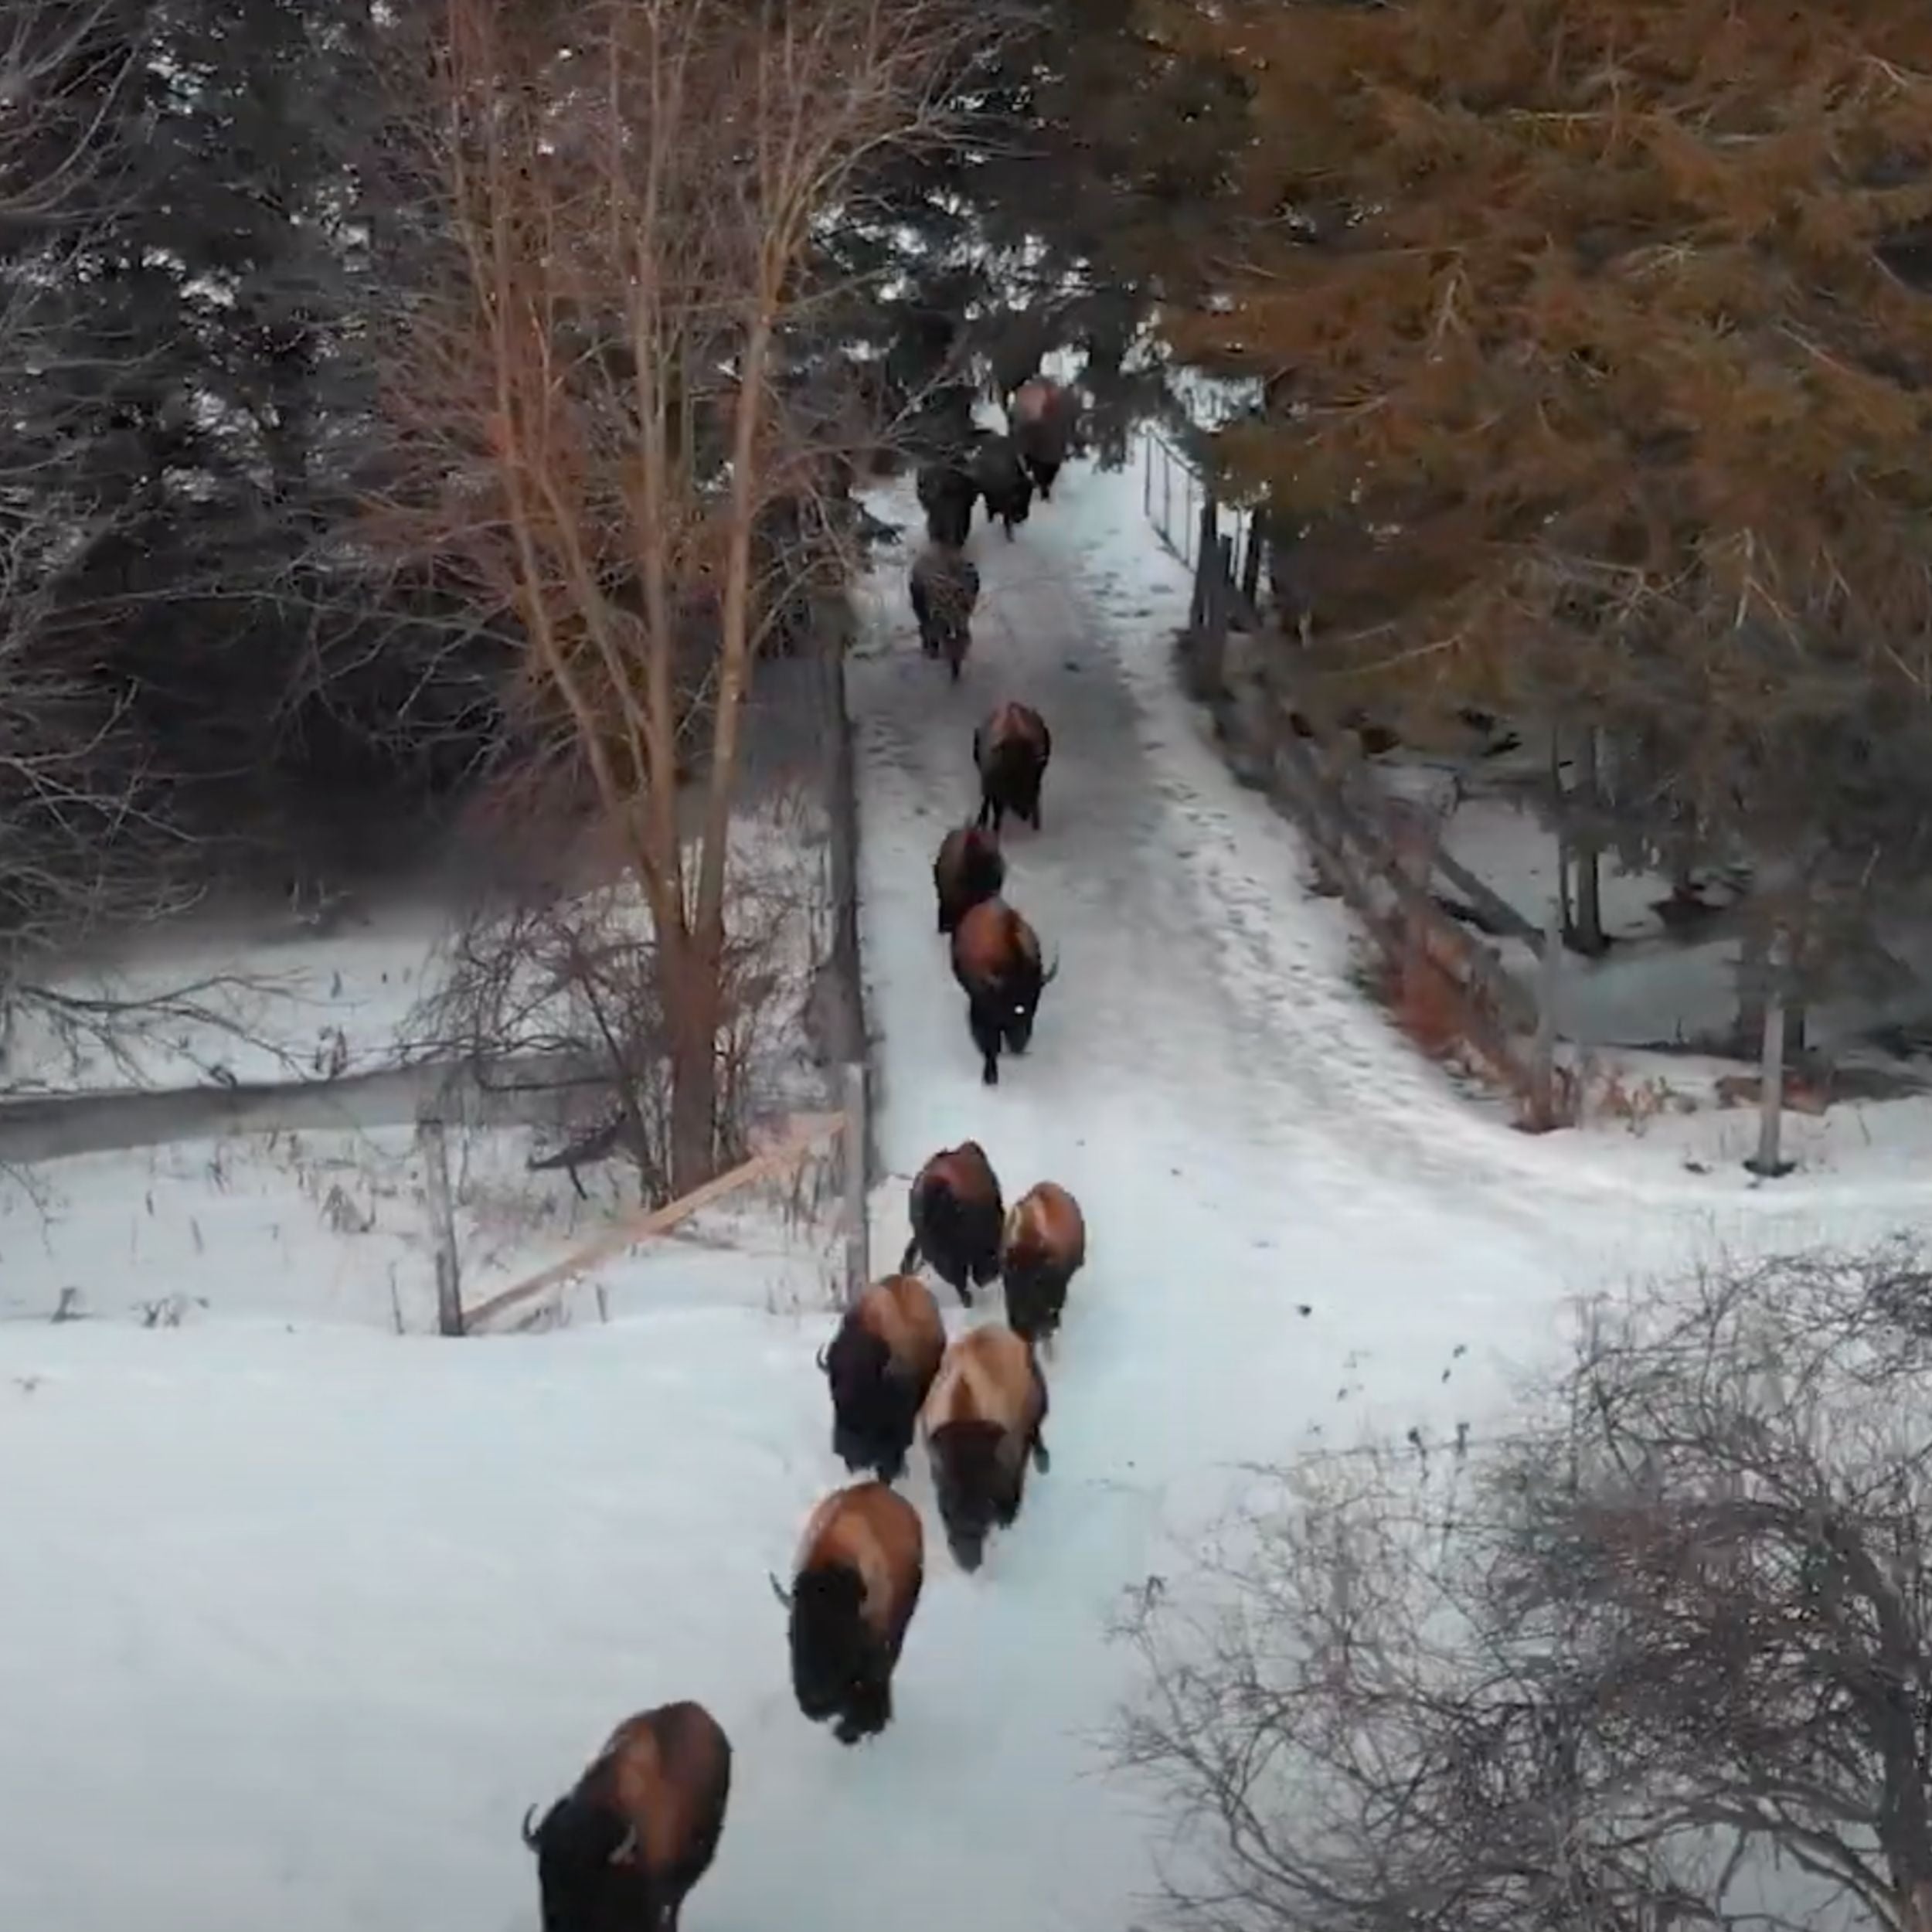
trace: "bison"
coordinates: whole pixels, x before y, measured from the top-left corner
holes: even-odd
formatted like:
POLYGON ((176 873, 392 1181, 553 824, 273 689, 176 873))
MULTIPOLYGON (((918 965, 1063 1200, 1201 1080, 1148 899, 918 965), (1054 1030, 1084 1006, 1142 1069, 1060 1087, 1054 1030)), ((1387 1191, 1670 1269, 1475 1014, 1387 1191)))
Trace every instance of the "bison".
POLYGON ((835 1736, 847 1746, 883 1731, 892 1720, 891 1680, 923 1582, 923 1536, 917 1510, 883 1481, 868 1480, 836 1492, 818 1505, 804 1529, 790 1592, 771 1579, 774 1592, 787 1608, 794 1696, 802 1714, 812 1723, 836 1718, 835 1736))
POLYGON ((933 876, 937 909, 937 931, 949 935, 971 906, 998 895, 1005 879, 1005 865, 995 834, 976 825, 955 828, 944 836, 934 863, 933 876))
POLYGON ((1043 1181, 1015 1202, 1004 1219, 999 1265, 1008 1322, 1015 1333, 1032 1344, 1049 1341, 1059 1328, 1070 1280, 1085 1263, 1086 1241, 1083 1218, 1075 1198, 1056 1183, 1043 1181))
POLYGON ((968 1282, 982 1286, 998 1275, 1004 1207, 999 1183, 981 1146, 969 1140, 929 1158, 910 1187, 908 1206, 912 1234, 900 1264, 902 1273, 910 1271, 923 1257, 967 1307, 973 1304, 968 1282))
POLYGON ((1008 812, 1030 822, 1036 832, 1042 828, 1040 792, 1053 747, 1051 734, 1040 713, 1026 704, 1009 701, 999 705, 975 730, 972 740, 972 758, 980 776, 981 801, 975 822, 998 833, 1008 812))
POLYGON ((979 595, 980 578, 977 566, 962 549, 935 543, 921 550, 910 573, 910 594, 923 651, 927 656, 944 655, 955 682, 971 645, 971 619, 979 595))
POLYGON ((534 1805, 525 1816, 522 1836, 537 1859, 543 1932, 676 1932, 682 1901, 712 1865, 722 1835, 731 1781, 732 1750, 725 1732, 702 1704, 680 1700, 634 1715, 619 1726, 570 1792, 556 1801, 533 1830, 534 1805))
POLYGON ((1015 526, 1028 520, 1034 484, 1012 439, 993 435, 982 442, 973 454, 971 476, 978 495, 985 502, 988 522, 1000 522, 1009 541, 1012 539, 1015 526))
POLYGON ((1042 376, 1035 376, 1019 386, 1014 396, 1009 412, 1014 446, 1043 502, 1049 501, 1052 485, 1068 456, 1074 426, 1075 401, 1072 391, 1042 376))
POLYGON ((920 466, 915 482, 917 499, 926 517, 928 536, 931 542, 957 548, 964 546, 970 532, 972 514, 979 495, 978 485, 969 469, 955 460, 940 458, 920 466))
POLYGON ((1058 971, 1058 965, 1043 971, 1038 937, 1026 920, 1002 899, 984 900, 965 913, 952 936, 951 957, 954 978, 968 995, 969 1032, 983 1059, 983 1084, 998 1083, 998 1060, 1002 1046, 1015 1055, 1024 1054, 1029 1043, 1040 996, 1058 971))
POLYGON ((845 1315, 832 1339, 817 1359, 828 1382, 833 1407, 832 1447, 850 1471, 869 1471, 889 1483, 903 1471, 920 1408, 943 1357, 947 1338, 939 1308, 931 1291, 915 1275, 904 1271, 869 1287, 845 1315))
POLYGON ((1004 1325, 987 1325, 969 1330, 951 1343, 925 1405, 922 1417, 938 1505, 949 1548, 963 1570, 975 1571, 983 1562, 985 1541, 993 1526, 1010 1526, 1021 1507, 1028 1458, 1043 1474, 1050 1466, 1043 1431, 1049 1407, 1048 1390, 1032 1345, 1004 1325))

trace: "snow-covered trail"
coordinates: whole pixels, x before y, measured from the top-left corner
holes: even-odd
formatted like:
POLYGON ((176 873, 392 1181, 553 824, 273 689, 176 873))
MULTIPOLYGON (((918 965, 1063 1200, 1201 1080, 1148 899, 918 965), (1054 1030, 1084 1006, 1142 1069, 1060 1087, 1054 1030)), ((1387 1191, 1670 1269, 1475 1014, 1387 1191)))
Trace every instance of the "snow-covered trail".
MULTIPOLYGON (((1133 480, 1073 467, 1012 543, 980 523, 971 541, 984 581, 974 650, 958 687, 918 652, 903 575, 921 528, 908 493, 879 509, 905 527, 907 552, 882 559, 871 589, 869 647, 849 679, 861 768, 864 951, 880 1073, 872 1270, 896 1264, 907 1180, 930 1152, 971 1135, 985 1145, 1009 1199, 1042 1177, 1070 1186, 1086 1209, 1090 1248, 1050 1374, 1053 1463, 984 1576, 963 1580, 939 1553, 930 1600, 944 1645, 923 1645, 906 1696, 933 1676, 984 1685, 986 1722, 1005 1726, 1009 1752, 963 1775, 961 1791, 1009 1783, 999 1842, 1041 1888, 1029 1923, 1097 1929, 1128 1923, 1151 1868, 1136 1811, 1091 1740, 1133 1682, 1127 1655, 1100 1641, 1107 1614, 1197 1539, 1244 1466, 1356 1440, 1365 1424, 1443 1439, 1466 1421, 1480 1433, 1518 1369, 1555 1342, 1569 1295, 1723 1244, 1791 1243, 1847 1225, 1842 1195, 1783 1197, 1604 1167, 1577 1136, 1529 1141, 1464 1108, 1348 983, 1343 927, 1334 908, 1308 897, 1293 832, 1229 777, 1172 685, 1161 587, 1121 563, 1127 549, 1148 549, 1133 480), (976 808, 971 732, 995 702, 1010 696, 1036 705, 1055 735, 1041 832, 1009 830, 1007 896, 1032 920, 1061 974, 1046 992, 1032 1049, 985 1088, 934 915, 930 864, 943 833, 976 808)), ((1863 1203, 1877 1226, 1912 1196, 1903 1188, 1863 1203)))

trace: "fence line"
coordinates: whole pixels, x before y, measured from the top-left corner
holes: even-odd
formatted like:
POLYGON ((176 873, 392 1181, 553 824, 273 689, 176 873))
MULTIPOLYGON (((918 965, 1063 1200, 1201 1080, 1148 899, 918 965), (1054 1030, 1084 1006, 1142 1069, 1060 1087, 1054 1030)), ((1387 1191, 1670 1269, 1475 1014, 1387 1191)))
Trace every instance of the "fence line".
MULTIPOLYGON (((1349 902, 1380 947, 1400 995, 1407 996, 1420 978, 1448 992, 1466 1043, 1519 1097, 1521 1127, 1537 1133, 1573 1123, 1580 1098, 1573 1076, 1556 1064, 1555 1017, 1564 953, 1560 900, 1539 927, 1443 850, 1444 816, 1424 826, 1406 825, 1366 771, 1339 767, 1294 700, 1286 642, 1264 659, 1260 679, 1269 791, 1294 817, 1310 844, 1319 875, 1349 902), (1521 941, 1539 962, 1532 992, 1435 897, 1432 883, 1437 875, 1470 902, 1492 929, 1521 941)), ((1156 430, 1146 432, 1143 505, 1158 538, 1193 573, 1186 650, 1192 695, 1212 706, 1226 736, 1237 733, 1225 662, 1230 629, 1264 630, 1260 593, 1267 546, 1266 515, 1256 512, 1229 531, 1211 487, 1191 460, 1156 430), (1181 500, 1199 505, 1190 547, 1180 549, 1171 527, 1175 473, 1185 476, 1181 500)), ((1758 1076, 1760 1128, 1757 1148, 1742 1164, 1761 1180, 1794 1171, 1781 1154, 1780 1121, 1788 1102, 1782 1060, 1783 1027, 1775 999, 1768 1002, 1758 1076)))
MULTIPOLYGON (((1541 1005, 1553 999, 1553 958, 1533 997, 1504 968, 1498 956, 1443 910, 1431 891, 1435 875, 1445 870, 1441 821, 1408 822, 1362 774, 1339 769, 1289 692, 1277 688, 1286 670, 1270 661, 1263 687, 1268 788, 1293 816, 1309 842, 1321 877, 1348 900, 1381 951, 1398 1000, 1422 1004, 1449 998, 1468 1046, 1522 1102, 1525 1126, 1541 1129, 1560 1124, 1564 1111, 1553 1056, 1525 1045, 1522 1036, 1537 1032, 1541 1005)), ((1194 577, 1186 644, 1192 694, 1216 707, 1226 729, 1233 727, 1226 662, 1230 631, 1264 628, 1258 590, 1265 563, 1265 520, 1250 516, 1245 531, 1227 532, 1210 486, 1194 471, 1197 520, 1189 562, 1194 577)), ((1451 860, 1458 881, 1509 916, 1505 924, 1540 954, 1543 934, 1451 860)), ((1164 438, 1150 437, 1149 471, 1192 468, 1164 438)))

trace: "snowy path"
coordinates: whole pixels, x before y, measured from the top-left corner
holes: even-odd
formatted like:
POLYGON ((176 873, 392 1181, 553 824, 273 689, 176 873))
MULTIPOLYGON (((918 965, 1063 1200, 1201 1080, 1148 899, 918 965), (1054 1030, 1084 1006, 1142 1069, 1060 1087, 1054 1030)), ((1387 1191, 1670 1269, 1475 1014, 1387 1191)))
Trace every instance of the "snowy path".
MULTIPOLYGON (((873 1215, 873 1271, 894 1266, 903 1236, 906 1182, 930 1152, 970 1135, 985 1145, 1009 1199, 1042 1177, 1069 1185, 1086 1209, 1090 1245, 1051 1376, 1054 1464, 982 1578, 961 1580, 940 1553, 931 1606, 947 1640, 920 1645, 918 1673, 983 1685, 988 1716, 1011 1727, 1011 1755, 962 1776, 962 1794, 1013 1782, 998 1836, 1039 1888, 1027 1923, 1086 1929, 1129 1925, 1150 1870, 1144 1832, 1119 1785, 1102 1784, 1090 1736, 1131 1683, 1124 1655, 1100 1641, 1107 1613, 1196 1538, 1242 1464, 1352 1441, 1367 1420, 1443 1440, 1465 1420, 1480 1430, 1508 1372, 1553 1338, 1565 1295, 1719 1241, 1790 1243, 1846 1223, 1842 1194, 1782 1196, 1604 1165, 1573 1136, 1530 1141, 1461 1107, 1348 984, 1339 915, 1306 895, 1293 834, 1230 777, 1172 686, 1169 647, 1179 571, 1150 552, 1134 478, 1072 470, 1012 544, 980 526, 972 541, 985 581, 974 652, 957 689, 917 650, 899 562, 884 561, 875 583, 872 653, 851 672, 864 810, 862 878, 870 1021, 880 1040, 882 1184, 873 1215), (1062 961, 1029 1052, 985 1089, 933 914, 930 864, 941 835, 976 807, 971 731, 995 702, 1011 696, 1036 706, 1055 734, 1041 832, 1009 830, 1008 893, 1062 961)), ((1872 1189, 1863 1206, 1878 1226, 1923 1190, 1872 1189)))
MULTIPOLYGON (((814 1353, 830 1325, 722 1301, 716 1277, 665 1260, 682 1295, 617 1278, 615 1325, 451 1345, 278 1321, 148 1331, 97 1324, 0 1324, 0 1927, 204 1932, 534 1932, 536 1885, 517 1822, 565 1787, 615 1719, 647 1703, 694 1695, 717 1712, 738 1753, 723 1851, 685 1918, 692 1932, 835 1932, 883 1912, 932 1932, 1131 1932, 1153 1843, 1131 1793, 1103 1778, 1094 1735, 1132 1685, 1131 1658, 1104 1634, 1123 1593, 1182 1563, 1243 1464, 1352 1440, 1367 1420, 1440 1435, 1485 1417, 1506 1366, 1538 1352, 1566 1294, 1716 1239, 1792 1241, 1886 1220, 1924 1195, 1911 1181, 1753 1192, 1733 1176, 1691 1182, 1642 1148, 1573 1135, 1526 1141, 1459 1107, 1349 988, 1336 909, 1305 897, 1293 835, 1226 774, 1170 683, 1167 644, 1180 577, 1140 526, 1138 480, 1074 470, 1015 542, 975 534, 987 585, 977 650, 958 691, 915 648, 900 561, 883 561, 869 657, 852 667, 864 820, 864 937, 882 1078, 873 1269, 897 1260, 909 1175, 938 1145, 980 1138, 1012 1193, 1050 1175, 1082 1199, 1091 1247, 1050 1371, 1053 1464, 976 1577, 952 1567, 917 1460, 907 1488, 928 1526, 928 1580, 900 1672, 892 1730, 850 1751, 796 1713, 767 1570, 784 1570, 811 1505, 838 1480, 814 1353), (933 918, 929 865, 942 831, 973 808, 972 724, 1008 693, 1037 702, 1056 734, 1043 834, 1010 836, 1011 892, 1063 961, 1029 1054, 985 1090, 933 918)), ((250 1266, 230 1244, 199 1240, 189 1275, 250 1266)))

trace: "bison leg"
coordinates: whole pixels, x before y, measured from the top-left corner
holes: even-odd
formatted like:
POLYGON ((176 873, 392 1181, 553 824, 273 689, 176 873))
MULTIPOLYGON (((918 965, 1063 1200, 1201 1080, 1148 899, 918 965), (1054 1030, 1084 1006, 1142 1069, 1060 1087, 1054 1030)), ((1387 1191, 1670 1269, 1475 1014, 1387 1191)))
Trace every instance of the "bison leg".
POLYGON ((975 821, 976 825, 982 828, 990 826, 996 835, 1000 831, 1004 815, 1004 807, 991 793, 983 791, 980 807, 975 821))
POLYGON ((915 1233, 909 1241, 903 1253, 898 1271, 902 1274, 910 1274, 913 1272, 919 1258, 920 1245, 918 1236, 915 1233))
POLYGON ((983 1060, 982 1081, 986 1086, 998 1084, 998 1077, 997 1063, 1002 1042, 1002 1031, 998 1015, 985 1014, 977 1005, 969 1009, 969 1031, 983 1060))
POLYGON ((893 1713, 889 1675, 870 1675, 852 1686, 845 1711, 835 1727, 835 1735, 842 1743, 850 1746, 881 1733, 890 1724, 893 1713))

